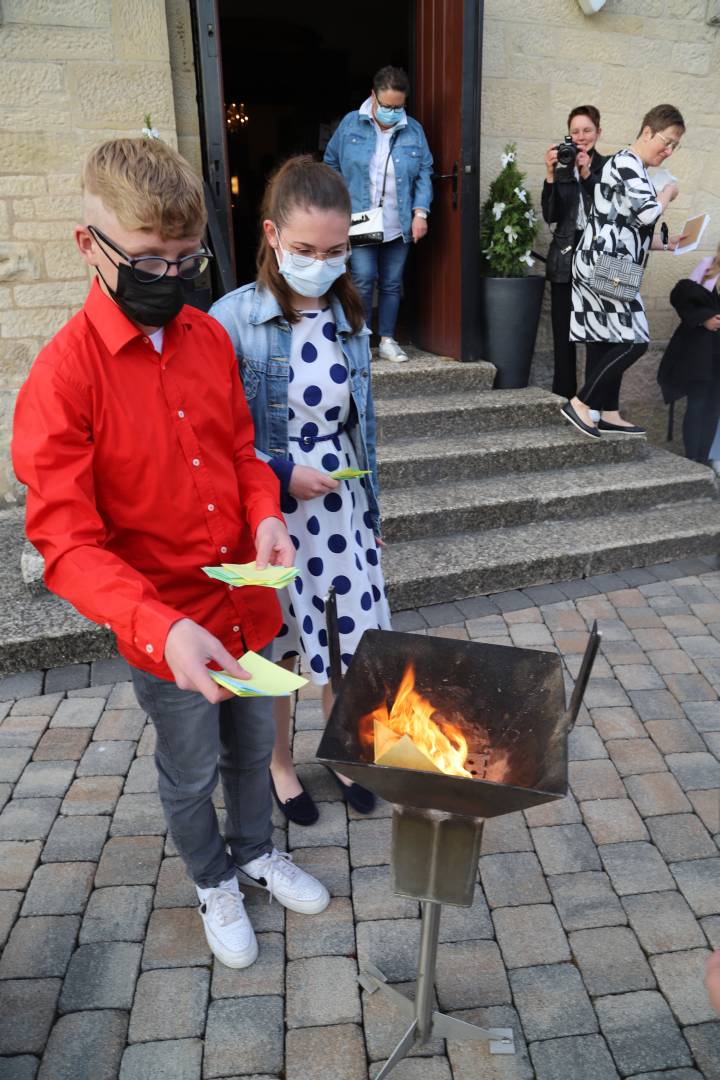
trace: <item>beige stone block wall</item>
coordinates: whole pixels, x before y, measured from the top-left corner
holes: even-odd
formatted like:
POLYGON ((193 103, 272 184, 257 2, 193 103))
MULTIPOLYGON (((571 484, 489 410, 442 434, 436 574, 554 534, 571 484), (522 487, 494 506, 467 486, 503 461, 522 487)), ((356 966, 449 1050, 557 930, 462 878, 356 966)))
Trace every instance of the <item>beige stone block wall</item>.
MULTIPOLYGON (((81 212, 79 172, 85 152, 104 138, 116 135, 139 135, 148 111, 163 138, 177 146, 177 138, 168 21, 180 0, 158 0, 2 0, 0 11, 0 315, 0 506, 22 496, 13 476, 8 451, 15 396, 41 346, 81 307, 89 280, 73 243, 73 230, 81 212)), ((192 135, 192 125, 186 119, 183 135, 192 135)))
MULTIPOLYGON (((586 17, 574 0, 485 0, 483 51, 482 152, 481 190, 483 201, 500 165, 500 155, 507 141, 517 142, 520 165, 538 211, 544 172, 543 156, 548 146, 565 136, 567 114, 576 104, 596 104, 603 116, 603 134, 598 145, 603 153, 610 153, 634 140, 644 113, 654 105, 669 101, 679 106, 688 126, 681 150, 667 164, 679 179, 680 195, 666 215, 671 232, 678 232, 689 215, 707 211, 713 217, 701 251, 680 258, 660 253, 652 254, 642 289, 654 341, 668 340, 677 320, 667 298, 674 282, 690 273, 701 257, 714 251, 720 238, 720 27, 707 25, 708 0, 609 0, 599 14, 586 17)), ((540 351, 552 348, 547 296, 537 346, 540 351)), ((535 248, 545 254, 551 238, 545 225, 535 248)))

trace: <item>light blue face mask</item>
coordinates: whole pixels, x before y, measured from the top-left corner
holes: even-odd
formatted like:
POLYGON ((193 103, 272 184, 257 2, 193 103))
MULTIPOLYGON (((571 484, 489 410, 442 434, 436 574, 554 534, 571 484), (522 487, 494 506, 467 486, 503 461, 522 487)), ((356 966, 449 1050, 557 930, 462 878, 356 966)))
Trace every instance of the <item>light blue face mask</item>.
POLYGON ((388 107, 381 105, 377 102, 375 115, 378 122, 383 125, 388 127, 395 126, 406 118, 406 113, 404 108, 398 111, 388 107))
POLYGON ((323 260, 284 250, 280 241, 279 231, 275 228, 282 259, 278 258, 279 271, 294 292, 307 298, 317 298, 324 296, 338 278, 346 272, 347 260, 346 255, 330 257, 323 260))

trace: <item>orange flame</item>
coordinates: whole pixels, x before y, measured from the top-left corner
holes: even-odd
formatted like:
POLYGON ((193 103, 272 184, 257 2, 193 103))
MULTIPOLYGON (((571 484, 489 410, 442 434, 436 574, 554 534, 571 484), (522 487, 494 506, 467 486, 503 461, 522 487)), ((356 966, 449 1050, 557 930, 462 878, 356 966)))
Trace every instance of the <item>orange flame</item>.
POLYGON ((404 674, 391 709, 383 704, 362 718, 360 726, 360 737, 367 743, 374 741, 374 722, 377 720, 399 736, 407 735, 419 750, 429 758, 435 766, 446 774, 472 778, 472 774, 464 767, 468 752, 468 744, 459 728, 443 719, 432 704, 415 690, 414 668, 410 664, 404 674))

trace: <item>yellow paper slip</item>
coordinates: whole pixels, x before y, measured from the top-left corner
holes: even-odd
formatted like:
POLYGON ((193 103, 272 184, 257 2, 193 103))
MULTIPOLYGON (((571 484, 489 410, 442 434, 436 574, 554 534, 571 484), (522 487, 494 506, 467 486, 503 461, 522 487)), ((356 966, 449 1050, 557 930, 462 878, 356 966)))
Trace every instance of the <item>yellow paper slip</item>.
POLYGON ((358 478, 369 474, 371 470, 364 470, 353 468, 342 468, 334 471, 328 474, 333 478, 339 480, 345 479, 358 478))
POLYGON ((271 662, 254 652, 249 651, 238 659, 238 663, 249 673, 250 679, 240 679, 230 675, 226 671, 210 672, 211 677, 219 684, 230 690, 238 696, 287 696, 307 683, 308 680, 271 662))
POLYGON ((257 568, 256 562, 244 564, 220 564, 224 570, 234 577, 240 578, 247 583, 258 583, 269 584, 273 582, 294 578, 299 573, 296 567, 268 566, 261 570, 257 568))

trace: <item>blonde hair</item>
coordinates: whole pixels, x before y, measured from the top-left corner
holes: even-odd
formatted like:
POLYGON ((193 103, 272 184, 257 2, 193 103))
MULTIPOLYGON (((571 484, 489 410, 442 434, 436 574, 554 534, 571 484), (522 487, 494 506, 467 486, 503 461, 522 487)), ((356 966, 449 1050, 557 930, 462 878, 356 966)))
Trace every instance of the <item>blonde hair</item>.
POLYGON ((164 240, 202 235, 207 221, 201 182, 188 163, 172 148, 163 141, 144 138, 118 138, 104 142, 91 151, 85 162, 82 175, 83 190, 100 198, 104 206, 115 215, 122 227, 129 230, 157 231, 164 240))
MULTIPOLYGON (((704 273, 701 280, 702 283, 716 276, 720 273, 720 244, 719 244, 713 260, 704 273)), ((717 284, 720 285, 720 280, 717 284)))

